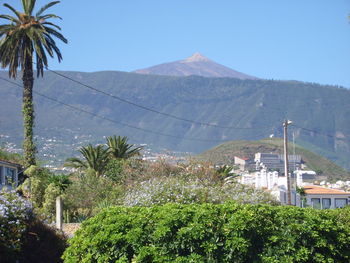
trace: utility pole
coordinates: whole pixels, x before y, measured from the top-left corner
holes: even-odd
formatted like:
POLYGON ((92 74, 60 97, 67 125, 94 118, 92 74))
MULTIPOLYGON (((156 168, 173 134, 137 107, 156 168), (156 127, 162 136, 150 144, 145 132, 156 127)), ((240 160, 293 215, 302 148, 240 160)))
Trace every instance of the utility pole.
POLYGON ((292 121, 288 120, 286 120, 283 122, 284 132, 284 168, 285 174, 287 181, 287 204, 290 205, 291 205, 291 185, 289 173, 288 162, 288 135, 287 131, 288 125, 292 124, 292 121))

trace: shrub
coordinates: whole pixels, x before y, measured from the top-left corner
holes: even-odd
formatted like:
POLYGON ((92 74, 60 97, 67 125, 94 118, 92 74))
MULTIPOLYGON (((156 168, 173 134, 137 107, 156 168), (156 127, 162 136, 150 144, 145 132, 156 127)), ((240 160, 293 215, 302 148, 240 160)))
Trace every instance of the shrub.
POLYGON ((61 193, 60 189, 56 184, 52 183, 50 183, 45 190, 44 199, 44 201, 42 205, 43 206, 40 210, 47 220, 50 222, 54 221, 55 217, 56 207, 56 199, 61 193))
POLYGON ((122 187, 114 183, 111 179, 104 177, 98 177, 93 174, 89 173, 73 178, 73 184, 70 185, 63 196, 63 201, 66 212, 66 220, 68 217, 70 222, 79 222, 96 214, 100 209, 102 207, 119 204, 119 200, 122 193, 122 187))
POLYGON ((12 261, 17 256, 20 251, 21 247, 21 243, 26 226, 28 220, 31 214, 32 209, 29 203, 23 199, 16 195, 16 193, 12 191, 0 191, 0 257, 4 262, 8 261, 12 261))
POLYGON ((19 257, 19 263, 46 263, 48 262, 53 263, 58 263, 63 261, 61 258, 62 255, 67 246, 66 237, 60 232, 55 229, 48 226, 41 221, 34 218, 34 219, 29 222, 28 223, 22 243, 21 250, 19 257))
POLYGON ((47 226, 42 222, 38 220, 32 212, 32 206, 24 199, 20 197, 14 191, 0 191, 0 263, 7 263, 18 262, 24 263, 29 262, 50 262, 54 263, 63 261, 60 258, 66 246, 66 241, 65 237, 47 226))
POLYGON ((272 204, 276 203, 276 199, 266 192, 234 181, 233 182, 224 184, 221 182, 214 183, 208 180, 202 180, 191 177, 157 177, 134 185, 127 190, 123 202, 127 206, 148 206, 164 204, 169 202, 186 204, 195 203, 222 203, 233 200, 242 203, 268 203, 272 204))
POLYGON ((336 210, 323 210, 303 209, 294 207, 261 205, 240 205, 233 202, 219 205, 209 204, 193 204, 189 205, 169 204, 163 206, 145 207, 117 207, 106 209, 93 218, 84 222, 82 227, 69 242, 70 246, 64 253, 64 262, 202 262, 321 262, 350 262, 350 231, 349 220, 341 220, 350 216, 350 209, 336 210))

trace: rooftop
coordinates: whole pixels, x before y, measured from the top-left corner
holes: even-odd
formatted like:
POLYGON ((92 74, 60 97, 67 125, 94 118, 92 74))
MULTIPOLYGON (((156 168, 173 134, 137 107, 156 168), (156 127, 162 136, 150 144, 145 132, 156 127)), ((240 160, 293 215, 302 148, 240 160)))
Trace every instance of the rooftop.
POLYGON ((349 192, 341 191, 343 190, 331 189, 327 188, 318 186, 310 185, 311 186, 306 186, 304 187, 306 194, 329 194, 338 195, 342 194, 342 195, 346 194, 350 194, 349 192))

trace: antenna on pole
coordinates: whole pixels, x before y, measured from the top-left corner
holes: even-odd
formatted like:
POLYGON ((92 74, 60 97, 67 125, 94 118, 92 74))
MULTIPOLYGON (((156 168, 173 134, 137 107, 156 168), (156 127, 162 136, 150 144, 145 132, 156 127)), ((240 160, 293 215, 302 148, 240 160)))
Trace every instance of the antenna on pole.
POLYGON ((286 120, 283 122, 284 132, 284 168, 285 174, 287 181, 287 204, 290 205, 291 205, 291 187, 289 171, 288 162, 288 135, 287 131, 288 125, 292 124, 292 121, 288 120, 286 120))

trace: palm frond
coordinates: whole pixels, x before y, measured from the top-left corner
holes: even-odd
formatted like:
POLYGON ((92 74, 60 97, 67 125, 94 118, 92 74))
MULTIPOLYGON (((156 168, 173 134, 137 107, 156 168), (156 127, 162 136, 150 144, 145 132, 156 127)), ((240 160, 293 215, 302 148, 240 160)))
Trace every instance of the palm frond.
POLYGON ((46 20, 52 18, 62 19, 61 20, 63 19, 59 16, 52 14, 45 14, 47 15, 40 16, 36 18, 38 21, 42 20, 46 20))
POLYGON ((25 14, 31 16, 36 2, 36 0, 22 0, 22 4, 25 14))
POLYGON ((119 159, 127 159, 134 156, 139 155, 141 150, 142 150, 142 147, 137 147, 133 148, 134 146, 135 145, 131 144, 128 143, 128 139, 125 135, 124 137, 118 136, 118 137, 114 135, 114 136, 107 137, 107 141, 108 149, 109 152, 114 158, 119 159))
POLYGON ((56 55, 59 62, 62 60, 62 55, 54 39, 55 37, 65 43, 69 42, 59 31, 61 28, 53 23, 46 21, 46 19, 55 18, 62 19, 58 16, 53 14, 43 14, 48 8, 60 2, 57 0, 46 5, 39 10, 36 17, 31 17, 36 1, 34 0, 22 0, 23 9, 24 14, 17 11, 11 6, 7 4, 4 5, 17 15, 13 17, 9 15, 0 15, 0 19, 4 19, 10 21, 10 24, 0 26, 0 63, 3 68, 9 67, 9 75, 14 78, 16 77, 18 68, 24 69, 27 61, 32 62, 35 54, 36 60, 36 67, 38 76, 43 74, 44 70, 44 66, 48 67, 48 61, 47 56, 53 57, 56 55))
POLYGON ((49 25, 54 27, 59 30, 61 30, 61 28, 57 25, 50 22, 44 22, 40 24, 45 25, 49 25))
POLYGON ((16 14, 16 15, 20 21, 21 17, 20 12, 19 12, 14 8, 10 5, 6 3, 2 5, 6 7, 9 9, 15 14, 16 14))
POLYGON ((8 20, 17 24, 21 23, 20 22, 20 21, 13 17, 9 15, 0 15, 0 18, 8 20))
POLYGON ((87 169, 88 167, 84 161, 78 158, 74 157, 66 159, 66 161, 64 165, 65 167, 69 167, 77 169, 87 169))
POLYGON ((36 0, 27 0, 28 4, 28 15, 30 15, 31 17, 36 1, 36 0))
POLYGON ((62 34, 55 30, 49 27, 44 26, 46 32, 54 36, 59 39, 63 42, 67 44, 68 42, 68 41, 62 34))
POLYGON ((52 7, 52 6, 57 4, 61 2, 59 1, 53 1, 55 2, 51 2, 41 8, 40 9, 36 14, 36 17, 38 17, 45 11, 49 8, 52 7))

